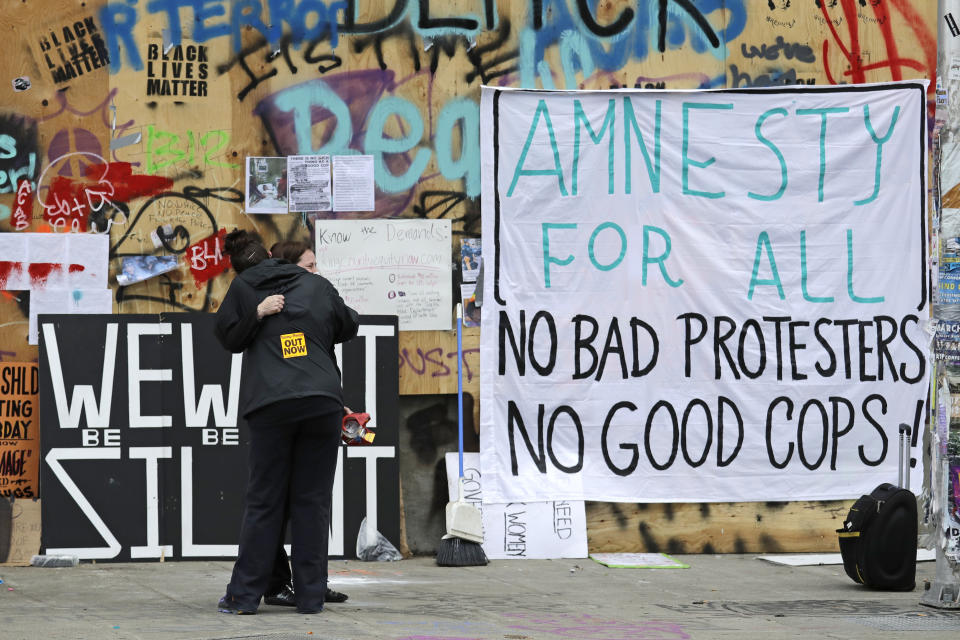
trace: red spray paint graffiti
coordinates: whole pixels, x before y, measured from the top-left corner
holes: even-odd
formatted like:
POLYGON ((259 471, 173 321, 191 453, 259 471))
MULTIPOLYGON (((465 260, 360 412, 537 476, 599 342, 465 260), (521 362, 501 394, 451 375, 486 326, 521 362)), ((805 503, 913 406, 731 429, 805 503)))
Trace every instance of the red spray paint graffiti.
POLYGON ((86 179, 73 179, 63 176, 53 177, 44 204, 44 218, 55 228, 66 228, 77 231, 86 231, 90 213, 99 211, 111 201, 126 202, 132 199, 157 194, 172 187, 173 181, 169 178, 132 174, 132 164, 125 162, 88 165, 85 171, 86 179))
POLYGON ((198 289, 207 281, 225 271, 231 266, 229 256, 223 254, 223 244, 227 229, 222 229, 218 232, 188 247, 186 253, 189 263, 190 270, 193 276, 198 289))
MULTIPOLYGON (((405 346, 403 347, 399 356, 399 369, 401 373, 406 366, 413 375, 420 377, 428 376, 432 378, 456 375, 456 361, 457 351, 448 352, 444 356, 442 347, 436 347, 425 352, 418 346, 414 357, 405 346), (454 360, 450 365, 444 364, 444 358, 454 360)), ((463 352, 464 380, 468 383, 472 381, 475 375, 467 357, 479 354, 480 348, 464 348, 463 352)))
POLYGON ((5 288, 8 280, 12 274, 21 275, 25 266, 32 286, 37 288, 45 286, 49 277, 53 274, 62 272, 66 268, 70 274, 84 271, 85 267, 80 264, 73 264, 65 265, 61 263, 40 262, 28 263, 5 261, 0 261, 0 289, 5 288))
POLYGON ((25 178, 21 178, 18 182, 16 194, 16 205, 11 217, 13 228, 18 231, 28 229, 30 225, 30 218, 32 214, 34 196, 30 181, 25 178))
POLYGON ((22 263, 6 261, 0 261, 0 289, 6 288, 6 284, 11 274, 15 274, 19 275, 22 271, 22 263))
MULTIPOLYGON (((820 9, 833 38, 849 65, 849 69, 842 73, 855 83, 867 82, 866 72, 889 67, 891 80, 897 81, 903 79, 902 68, 906 67, 922 72, 927 78, 935 75, 937 50, 936 34, 930 32, 923 18, 908 0, 891 0, 887 3, 870 3, 877 24, 883 36, 886 58, 865 65, 859 30, 858 2, 854 0, 841 0, 841 6, 849 37, 848 43, 842 38, 829 14, 826 2, 820 2, 820 9), (899 56, 897 44, 893 34, 893 25, 887 5, 892 5, 906 22, 924 52, 925 62, 899 56)), ((830 40, 824 40, 823 47, 824 68, 828 81, 832 84, 838 83, 830 67, 828 55, 830 47, 830 40)))

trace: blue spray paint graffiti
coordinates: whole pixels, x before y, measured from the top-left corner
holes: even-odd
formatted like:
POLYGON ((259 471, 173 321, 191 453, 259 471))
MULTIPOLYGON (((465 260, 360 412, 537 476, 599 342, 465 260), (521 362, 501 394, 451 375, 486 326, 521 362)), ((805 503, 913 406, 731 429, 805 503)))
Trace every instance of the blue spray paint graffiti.
MULTIPOLYGON (((371 23, 357 23, 359 0, 339 0, 327 3, 320 0, 151 0, 144 5, 147 14, 165 14, 165 29, 171 44, 180 44, 184 36, 184 25, 191 24, 193 42, 203 43, 215 38, 229 37, 234 54, 242 51, 242 34, 247 27, 259 31, 275 48, 287 32, 294 46, 321 37, 327 37, 332 47, 337 47, 340 34, 368 34, 386 31, 409 19, 418 34, 425 40, 440 36, 460 36, 473 40, 485 29, 495 29, 498 23, 496 0, 477 0, 483 11, 483 17, 472 14, 437 16, 443 4, 435 0, 432 11, 430 0, 395 0, 391 11, 383 18, 371 23), (343 18, 342 24, 337 20, 341 14, 343 18)), ((135 70, 143 70, 143 63, 133 33, 140 18, 135 0, 126 3, 110 2, 101 9, 99 16, 107 36, 111 73, 118 72, 125 63, 135 70)))
POLYGON ((688 42, 696 53, 710 52, 721 60, 727 56, 727 43, 737 38, 746 27, 747 15, 743 0, 704 0, 694 5, 688 0, 660 0, 656 2, 638 3, 637 10, 626 7, 610 25, 598 25, 585 0, 577 0, 577 13, 571 13, 566 0, 532 0, 532 26, 523 29, 520 35, 520 62, 521 86, 533 89, 538 74, 543 88, 555 88, 551 72, 544 59, 546 51, 553 46, 560 46, 562 73, 567 89, 576 89, 574 61, 575 57, 585 78, 592 75, 594 69, 613 71, 620 69, 631 60, 644 61, 653 49, 663 52, 668 48, 678 49, 688 42), (722 9, 726 10, 727 27, 717 30, 707 18, 722 9))
POLYGON ((448 180, 464 180, 466 196, 477 197, 480 191, 479 108, 473 100, 462 98, 451 100, 443 106, 436 120, 436 131, 427 136, 423 117, 417 105, 403 97, 391 94, 398 86, 392 71, 364 70, 330 75, 288 87, 262 100, 253 111, 263 120, 278 152, 283 155, 312 154, 340 155, 361 153, 375 155, 375 184, 382 193, 395 194, 408 191, 423 179, 424 172, 434 154, 441 173, 448 180), (394 137, 385 133, 389 122, 403 122, 401 137, 394 137), (459 128, 460 149, 454 149, 454 131, 459 128), (320 131, 319 146, 313 142, 320 131), (427 146, 432 138, 434 148, 427 146))

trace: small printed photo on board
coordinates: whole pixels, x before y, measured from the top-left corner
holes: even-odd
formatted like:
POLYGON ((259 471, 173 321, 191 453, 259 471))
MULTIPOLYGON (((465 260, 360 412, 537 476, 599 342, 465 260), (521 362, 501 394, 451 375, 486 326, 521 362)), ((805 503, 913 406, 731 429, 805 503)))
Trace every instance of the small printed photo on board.
POLYGON ((245 207, 247 213, 274 214, 288 212, 287 191, 287 159, 283 157, 247 157, 246 168, 246 196, 245 207))
POLYGON ((478 275, 481 257, 481 240, 478 238, 463 238, 461 241, 462 282, 475 282, 478 275))
POLYGON ((177 256, 173 255, 168 256, 141 255, 137 256, 129 256, 121 258, 121 270, 117 273, 116 278, 119 285, 125 286, 148 279, 173 270, 178 267, 177 256))
POLYGON ((463 314, 462 322, 464 327, 475 327, 480 326, 481 318, 481 308, 477 306, 475 293, 476 287, 476 283, 465 283, 460 285, 461 289, 461 294, 463 314))

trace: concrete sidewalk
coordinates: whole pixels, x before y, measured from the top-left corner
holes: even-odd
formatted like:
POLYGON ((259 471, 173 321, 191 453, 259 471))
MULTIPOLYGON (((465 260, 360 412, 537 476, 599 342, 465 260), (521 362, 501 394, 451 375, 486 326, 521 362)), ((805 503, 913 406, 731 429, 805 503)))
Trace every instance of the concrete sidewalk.
POLYGON ((350 595, 348 603, 328 605, 320 615, 299 615, 287 608, 262 606, 257 616, 235 616, 217 613, 216 604, 229 577, 232 561, 105 564, 83 564, 74 568, 0 567, 0 639, 209 639, 268 638, 274 640, 310 639, 509 640, 566 638, 616 640, 704 638, 902 638, 906 632, 919 639, 956 638, 960 627, 960 613, 919 606, 923 578, 933 579, 935 562, 919 563, 917 590, 905 593, 873 592, 852 583, 839 566, 786 567, 759 560, 752 555, 674 556, 691 567, 687 569, 613 569, 586 559, 493 561, 486 567, 438 568, 433 558, 416 558, 393 563, 331 562, 331 586, 350 595))

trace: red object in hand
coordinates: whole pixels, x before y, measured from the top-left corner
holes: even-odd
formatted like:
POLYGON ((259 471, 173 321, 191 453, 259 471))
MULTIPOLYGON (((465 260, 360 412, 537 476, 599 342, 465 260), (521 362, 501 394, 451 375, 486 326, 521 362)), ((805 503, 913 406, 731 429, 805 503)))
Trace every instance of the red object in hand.
POLYGON ((375 438, 375 434, 373 433, 374 425, 370 422, 371 418, 368 413, 357 413, 355 412, 345 415, 342 421, 342 426, 341 441, 348 445, 362 445, 371 444, 375 438))

